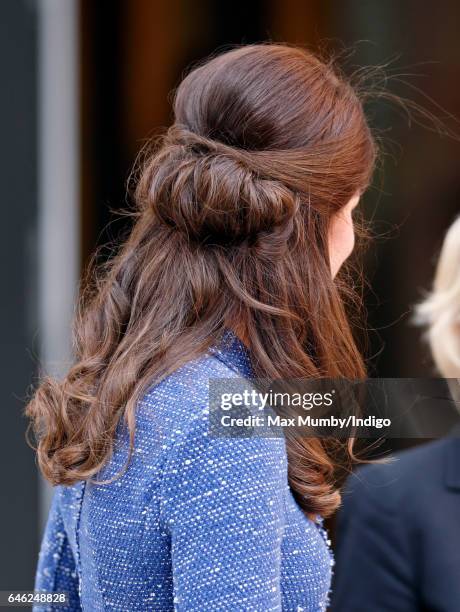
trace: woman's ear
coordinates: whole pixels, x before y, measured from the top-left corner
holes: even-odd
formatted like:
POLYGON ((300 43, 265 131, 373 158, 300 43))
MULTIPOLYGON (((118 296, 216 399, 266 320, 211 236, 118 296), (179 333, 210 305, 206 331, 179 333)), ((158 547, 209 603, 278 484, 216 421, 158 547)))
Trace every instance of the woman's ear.
POLYGON ((329 230, 329 235, 328 239, 330 264, 332 277, 335 277, 343 264, 353 251, 355 240, 354 226, 353 221, 352 214, 359 202, 360 198, 359 193, 352 197, 344 207, 343 207, 332 217, 329 230))

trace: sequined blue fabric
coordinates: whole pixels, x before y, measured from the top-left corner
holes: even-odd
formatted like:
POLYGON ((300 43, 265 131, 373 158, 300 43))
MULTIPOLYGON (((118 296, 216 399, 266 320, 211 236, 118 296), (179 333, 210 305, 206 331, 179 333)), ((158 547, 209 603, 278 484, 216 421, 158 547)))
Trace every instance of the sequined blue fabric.
MULTIPOLYGON (((288 486, 285 442, 280 438, 216 438, 208 435, 208 386, 210 378, 250 376, 250 359, 243 345, 231 334, 226 334, 221 344, 203 357, 187 364, 147 392, 137 407, 135 450, 127 471, 109 484, 79 483, 71 487, 56 487, 40 553, 35 586, 39 591, 67 591, 70 605, 55 609, 72 610, 135 612, 140 611, 249 611, 253 612, 288 611, 318 611, 326 609, 333 561, 323 526, 305 517, 295 501, 288 486)), ((119 427, 113 456, 97 479, 109 479, 125 467, 128 449, 128 433, 119 427)), ((52 607, 36 606, 35 611, 52 610, 52 607)))

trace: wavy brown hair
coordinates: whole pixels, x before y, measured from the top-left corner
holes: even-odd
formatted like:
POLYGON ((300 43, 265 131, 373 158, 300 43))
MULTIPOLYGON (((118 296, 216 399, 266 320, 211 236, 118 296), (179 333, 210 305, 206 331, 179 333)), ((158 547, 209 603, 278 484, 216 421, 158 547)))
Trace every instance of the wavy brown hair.
MULTIPOLYGON (((240 47, 216 57, 191 71, 178 87, 174 102, 174 124, 144 156, 135 193, 135 220, 131 233, 86 292, 75 325, 75 363, 63 380, 44 378, 28 406, 38 439, 38 460, 44 475, 51 483, 69 485, 95 476, 110 457, 117 423, 126 418, 133 444, 136 403, 148 387, 208 350, 229 327, 244 339, 251 351, 254 373, 261 378, 332 377, 363 378, 366 371, 347 319, 342 292, 352 293, 352 287, 331 278, 328 254, 328 231, 331 218, 357 193, 368 187, 375 160, 375 145, 355 89, 330 62, 324 62, 304 49, 269 44, 240 47)), ((336 508, 340 500, 336 477, 344 463, 337 462, 337 443, 330 439, 287 439, 290 485, 305 512, 327 515, 336 508)))

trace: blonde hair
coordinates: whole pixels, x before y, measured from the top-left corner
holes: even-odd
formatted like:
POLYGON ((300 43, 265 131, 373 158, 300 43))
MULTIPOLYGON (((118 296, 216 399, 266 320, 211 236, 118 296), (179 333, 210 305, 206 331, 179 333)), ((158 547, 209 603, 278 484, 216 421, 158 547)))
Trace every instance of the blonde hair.
POLYGON ((460 216, 450 227, 445 237, 437 264, 433 288, 428 296, 416 309, 416 322, 427 326, 427 337, 436 366, 440 373, 446 378, 460 378, 460 216))

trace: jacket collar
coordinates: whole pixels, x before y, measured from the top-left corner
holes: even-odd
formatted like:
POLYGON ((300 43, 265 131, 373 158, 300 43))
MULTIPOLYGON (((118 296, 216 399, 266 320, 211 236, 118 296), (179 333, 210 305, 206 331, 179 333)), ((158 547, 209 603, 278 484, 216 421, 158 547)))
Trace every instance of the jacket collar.
POLYGON ((253 378, 254 376, 251 359, 250 351, 236 335, 233 331, 226 329, 219 342, 210 349, 210 353, 242 377, 245 378, 253 378))

